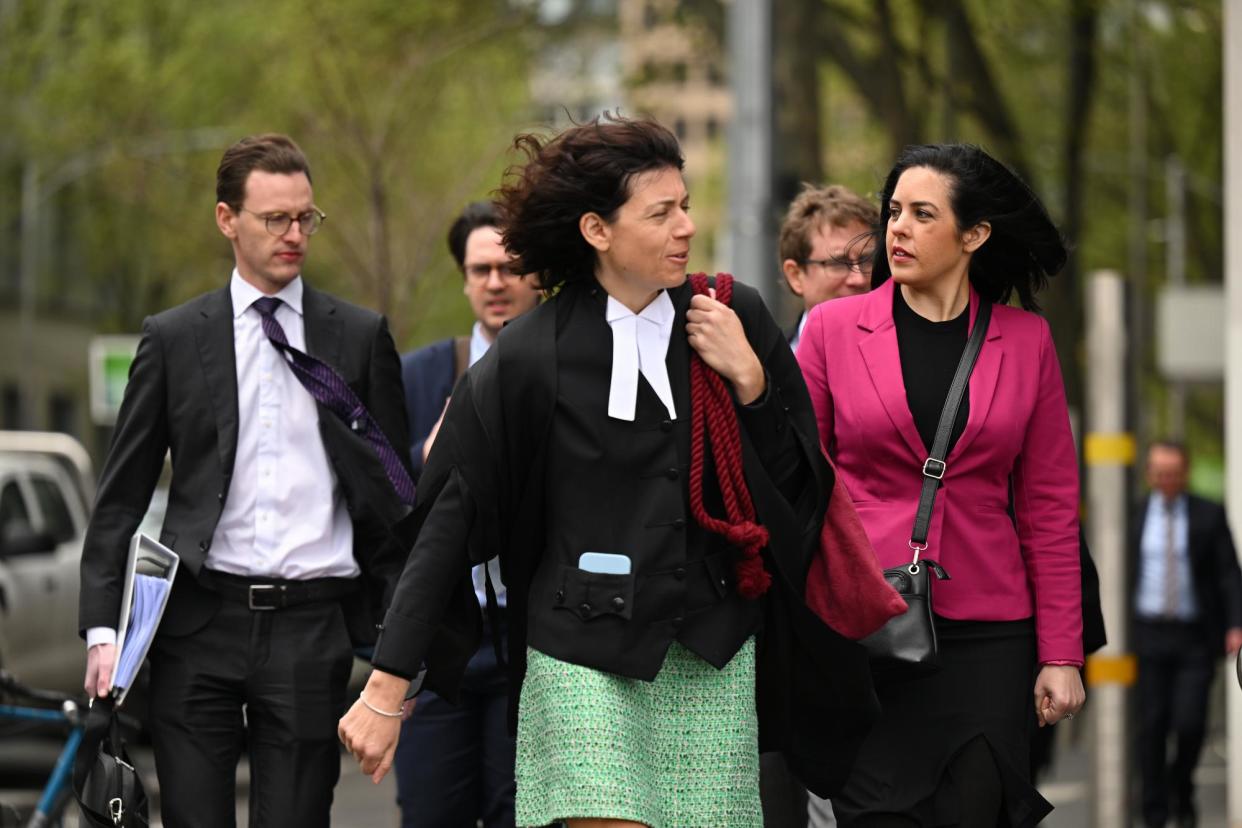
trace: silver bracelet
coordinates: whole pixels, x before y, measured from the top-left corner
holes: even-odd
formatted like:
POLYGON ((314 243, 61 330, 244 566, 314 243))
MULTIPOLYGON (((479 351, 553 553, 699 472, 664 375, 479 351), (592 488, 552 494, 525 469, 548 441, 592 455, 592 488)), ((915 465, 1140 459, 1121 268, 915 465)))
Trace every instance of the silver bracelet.
POLYGON ((364 695, 360 692, 359 699, 366 708, 376 714, 384 717, 393 718, 400 718, 404 715, 402 711, 392 712, 385 711, 375 707, 366 700, 364 695))

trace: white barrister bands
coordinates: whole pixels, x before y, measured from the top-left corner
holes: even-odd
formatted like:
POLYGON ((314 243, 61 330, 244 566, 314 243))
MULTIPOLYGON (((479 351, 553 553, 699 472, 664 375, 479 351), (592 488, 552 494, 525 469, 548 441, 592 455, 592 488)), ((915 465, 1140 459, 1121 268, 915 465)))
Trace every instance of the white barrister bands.
POLYGON ((608 409, 608 415, 616 420, 634 421, 639 376, 641 372, 666 408, 670 418, 676 418, 673 398, 665 361, 675 316, 675 309, 666 291, 662 291, 640 314, 635 314, 611 296, 607 299, 606 318, 613 332, 613 357, 608 409))

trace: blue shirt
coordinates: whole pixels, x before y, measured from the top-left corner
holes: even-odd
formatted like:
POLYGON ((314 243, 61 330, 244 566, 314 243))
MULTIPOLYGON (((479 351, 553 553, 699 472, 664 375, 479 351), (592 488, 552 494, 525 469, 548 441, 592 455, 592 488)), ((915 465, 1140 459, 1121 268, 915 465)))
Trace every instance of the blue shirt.
POLYGON ((1140 541, 1141 567, 1135 602, 1136 613, 1139 617, 1193 621, 1197 616, 1198 610, 1188 552, 1188 498, 1183 494, 1174 499, 1169 510, 1162 495, 1153 492, 1149 498, 1144 525, 1140 541), (1169 520, 1172 520, 1173 542, 1175 559, 1176 605, 1171 613, 1166 606, 1166 548, 1169 520))

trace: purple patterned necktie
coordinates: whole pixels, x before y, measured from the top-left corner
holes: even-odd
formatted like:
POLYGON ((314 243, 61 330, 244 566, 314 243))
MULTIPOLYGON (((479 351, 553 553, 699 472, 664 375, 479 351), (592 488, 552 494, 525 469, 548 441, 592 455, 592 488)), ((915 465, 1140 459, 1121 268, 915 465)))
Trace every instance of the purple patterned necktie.
POLYGON ((263 330, 268 339, 286 358, 287 363, 295 376, 315 400, 326 407, 372 445, 382 464, 387 476, 404 503, 413 505, 416 488, 386 436, 371 417, 364 405, 347 383, 331 366, 312 356, 289 345, 284 330, 273 315, 283 300, 265 295, 252 304, 260 314, 263 330))

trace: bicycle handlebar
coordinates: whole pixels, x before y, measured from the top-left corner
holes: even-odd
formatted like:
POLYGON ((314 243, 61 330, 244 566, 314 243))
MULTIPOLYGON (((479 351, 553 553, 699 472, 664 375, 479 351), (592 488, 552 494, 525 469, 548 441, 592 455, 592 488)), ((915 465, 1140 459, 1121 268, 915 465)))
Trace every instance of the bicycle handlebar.
POLYGON ((53 691, 39 690, 28 687, 20 682, 16 677, 4 670, 0 670, 0 693, 4 693, 24 699, 60 704, 67 702, 73 702, 81 706, 85 706, 81 697, 77 697, 53 691))

